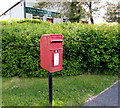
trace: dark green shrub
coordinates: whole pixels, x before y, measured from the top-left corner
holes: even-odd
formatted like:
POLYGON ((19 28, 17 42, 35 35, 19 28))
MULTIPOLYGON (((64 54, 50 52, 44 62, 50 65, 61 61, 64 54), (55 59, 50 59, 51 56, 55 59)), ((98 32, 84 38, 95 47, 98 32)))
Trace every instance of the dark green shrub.
POLYGON ((111 74, 119 72, 119 54, 120 49, 118 28, 118 24, 114 25, 102 24, 104 25, 91 25, 72 23, 66 23, 54 24, 46 22, 44 22, 40 20, 33 20, 26 19, 22 20, 15 20, 1 21, 2 27, 2 70, 3 76, 9 77, 14 76, 26 77, 27 76, 39 77, 43 77, 47 76, 47 71, 41 68, 40 69, 39 62, 40 64, 39 49, 40 37, 44 34, 63 34, 64 36, 64 53, 63 58, 64 56, 63 65, 63 70, 59 72, 54 73, 54 75, 60 75, 64 76, 68 75, 76 75, 85 73, 106 74, 111 74))

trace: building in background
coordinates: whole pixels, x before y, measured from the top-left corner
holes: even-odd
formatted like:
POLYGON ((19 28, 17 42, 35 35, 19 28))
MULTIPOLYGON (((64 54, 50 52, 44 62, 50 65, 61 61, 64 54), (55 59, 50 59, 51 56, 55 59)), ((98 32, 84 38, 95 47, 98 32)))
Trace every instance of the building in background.
POLYGON ((26 0, 21 0, 15 4, 10 8, 2 14, 0 16, 0 20, 3 20, 13 18, 21 19, 25 18, 30 19, 41 19, 41 20, 50 22, 55 23, 66 22, 66 19, 61 17, 60 18, 60 13, 46 10, 42 10, 37 8, 33 8, 33 7, 35 3, 33 2, 26 2, 26 0))

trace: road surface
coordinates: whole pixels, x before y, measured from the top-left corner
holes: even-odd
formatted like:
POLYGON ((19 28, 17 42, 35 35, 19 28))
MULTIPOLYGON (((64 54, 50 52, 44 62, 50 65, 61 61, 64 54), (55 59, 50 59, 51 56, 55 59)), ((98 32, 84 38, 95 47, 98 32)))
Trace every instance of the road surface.
MULTIPOLYGON (((84 106, 111 106, 112 107, 119 106, 120 108, 120 81, 119 81, 115 83, 111 86, 102 92, 98 95, 96 96, 92 99, 87 102, 84 106)), ((86 107, 82 107, 84 108, 86 107)))

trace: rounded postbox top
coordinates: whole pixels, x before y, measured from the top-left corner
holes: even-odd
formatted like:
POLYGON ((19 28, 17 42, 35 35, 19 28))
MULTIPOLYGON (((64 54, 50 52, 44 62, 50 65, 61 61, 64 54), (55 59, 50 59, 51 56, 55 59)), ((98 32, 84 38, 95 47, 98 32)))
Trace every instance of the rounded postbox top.
POLYGON ((53 42, 58 41, 56 42, 60 41, 59 42, 61 41, 62 43, 63 39, 63 35, 61 34, 44 34, 44 36, 43 34, 41 38, 48 37, 50 42, 53 42))

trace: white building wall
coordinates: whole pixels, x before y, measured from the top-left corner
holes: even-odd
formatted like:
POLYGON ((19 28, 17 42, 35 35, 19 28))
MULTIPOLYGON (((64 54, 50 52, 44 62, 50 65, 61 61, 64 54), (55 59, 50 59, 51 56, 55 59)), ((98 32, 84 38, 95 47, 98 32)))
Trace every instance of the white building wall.
POLYGON ((10 18, 20 18, 18 19, 24 18, 24 2, 22 2, 10 10, 11 14, 10 12, 10 18))
MULTIPOLYGON (((20 19, 25 18, 24 11, 24 2, 23 1, 11 9, 6 13, 4 14, 6 15, 2 15, 0 18, 0 20, 3 20, 11 18, 15 18, 20 19)), ((26 14, 26 18, 28 18, 32 19, 32 16, 34 15, 27 13, 26 14)), ((27 3, 26 4, 28 7, 27 3)))
POLYGON ((63 18, 54 18, 53 21, 53 23, 59 23, 63 22, 63 18))
POLYGON ((47 19, 47 17, 45 16, 43 16, 43 21, 46 21, 47 19))
POLYGON ((26 18, 31 19, 33 19, 33 15, 28 13, 26 13, 26 18))
POLYGON ((24 18, 24 2, 22 2, 20 3, 11 9, 6 13, 5 14, 4 16, 3 14, 0 18, 2 20, 12 18, 20 18, 18 19, 24 18))
POLYGON ((10 12, 9 10, 6 14, 1 16, 0 19, 1 20, 5 20, 10 18, 10 12))

